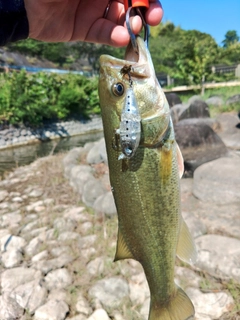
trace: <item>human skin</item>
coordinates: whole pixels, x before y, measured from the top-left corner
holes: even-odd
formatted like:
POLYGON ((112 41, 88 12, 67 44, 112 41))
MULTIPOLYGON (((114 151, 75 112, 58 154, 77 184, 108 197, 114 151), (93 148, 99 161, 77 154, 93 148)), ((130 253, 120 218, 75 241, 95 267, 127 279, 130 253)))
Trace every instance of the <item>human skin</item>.
MULTIPOLYGON (((117 47, 128 45, 129 40, 129 35, 125 23, 125 13, 123 1, 119 0, 110 1, 108 0, 25 0, 25 6, 27 13, 29 24, 29 37, 35 39, 43 41, 52 42, 84 41, 109 45, 117 47), (107 14, 105 14, 108 4, 110 4, 107 14)), ((163 15, 163 11, 159 0, 149 0, 150 5, 145 14, 146 21, 149 25, 154 26, 159 24, 163 15)), ((137 34, 141 29, 142 23, 140 16, 136 16, 131 19, 132 31, 137 34)))

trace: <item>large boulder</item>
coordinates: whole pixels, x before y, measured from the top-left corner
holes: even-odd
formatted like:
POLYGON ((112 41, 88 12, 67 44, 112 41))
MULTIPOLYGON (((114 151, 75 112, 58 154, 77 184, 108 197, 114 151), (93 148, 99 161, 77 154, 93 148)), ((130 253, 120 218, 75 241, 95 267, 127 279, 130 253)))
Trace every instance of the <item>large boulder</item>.
POLYGON ((180 114, 179 119, 180 120, 192 118, 206 118, 210 117, 209 109, 207 103, 202 100, 197 99, 190 103, 189 107, 180 114))
POLYGON ((240 124, 239 119, 237 113, 231 112, 227 113, 223 113, 217 116, 216 120, 220 125, 220 129, 218 130, 218 134, 221 138, 226 146, 232 149, 239 150, 240 148, 240 124))
POLYGON ((238 104, 240 109, 240 94, 236 94, 236 95, 229 97, 226 102, 226 105, 238 104))
POLYGON ((165 93, 166 98, 170 107, 175 106, 173 105, 181 104, 182 102, 179 96, 175 93, 165 93))
POLYGON ((205 102, 208 104, 206 105, 210 105, 218 107, 222 106, 224 103, 224 102, 221 96, 213 96, 209 97, 205 102))
POLYGON ((182 112, 189 107, 187 106, 189 105, 181 104, 178 104, 174 105, 174 106, 170 108, 170 112, 173 123, 174 124, 175 124, 179 121, 179 117, 182 112))
POLYGON ((182 152, 184 160, 185 170, 192 172, 199 166, 204 163, 218 158, 226 155, 228 151, 221 139, 213 130, 208 124, 206 124, 204 119, 186 119, 178 122, 175 126, 175 131, 176 139, 182 152))
POLYGON ((240 192, 239 194, 240 178, 239 172, 240 164, 240 158, 236 156, 237 157, 226 157, 212 161, 201 166, 194 172, 194 178, 193 191, 193 195, 204 202, 214 202, 218 204, 222 204, 239 203, 239 210, 240 208, 240 192))

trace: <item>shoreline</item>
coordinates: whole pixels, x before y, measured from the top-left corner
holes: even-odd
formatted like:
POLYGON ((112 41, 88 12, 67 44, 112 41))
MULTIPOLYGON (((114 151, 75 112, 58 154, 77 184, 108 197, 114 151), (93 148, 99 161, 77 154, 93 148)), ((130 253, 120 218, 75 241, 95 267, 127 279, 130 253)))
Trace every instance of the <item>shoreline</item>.
POLYGON ((28 127, 22 127, 18 128, 12 127, 0 131, 0 151, 8 149, 27 145, 36 144, 47 141, 70 137, 91 133, 103 131, 102 120, 100 116, 95 116, 88 120, 77 120, 63 121, 49 124, 45 124, 42 128, 33 129, 28 127))

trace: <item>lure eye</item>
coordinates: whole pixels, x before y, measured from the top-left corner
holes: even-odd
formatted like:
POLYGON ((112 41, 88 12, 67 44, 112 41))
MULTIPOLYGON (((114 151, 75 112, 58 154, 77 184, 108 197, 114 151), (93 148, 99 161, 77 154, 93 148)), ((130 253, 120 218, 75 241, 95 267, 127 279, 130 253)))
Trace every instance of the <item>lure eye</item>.
POLYGON ((124 91, 124 85, 122 83, 118 82, 119 83, 113 84, 112 89, 112 91, 114 95, 119 97, 123 95, 124 91))

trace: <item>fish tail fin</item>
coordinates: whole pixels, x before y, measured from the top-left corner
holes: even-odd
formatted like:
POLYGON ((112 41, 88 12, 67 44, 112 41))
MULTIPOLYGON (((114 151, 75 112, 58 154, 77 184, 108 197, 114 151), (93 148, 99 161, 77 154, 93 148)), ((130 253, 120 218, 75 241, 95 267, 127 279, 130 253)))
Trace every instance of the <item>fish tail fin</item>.
POLYGON ((164 304, 159 303, 153 299, 151 301, 149 317, 149 320, 193 320, 195 312, 194 307, 191 301, 187 295, 180 287, 176 286, 176 293, 175 295, 168 303, 164 304))

